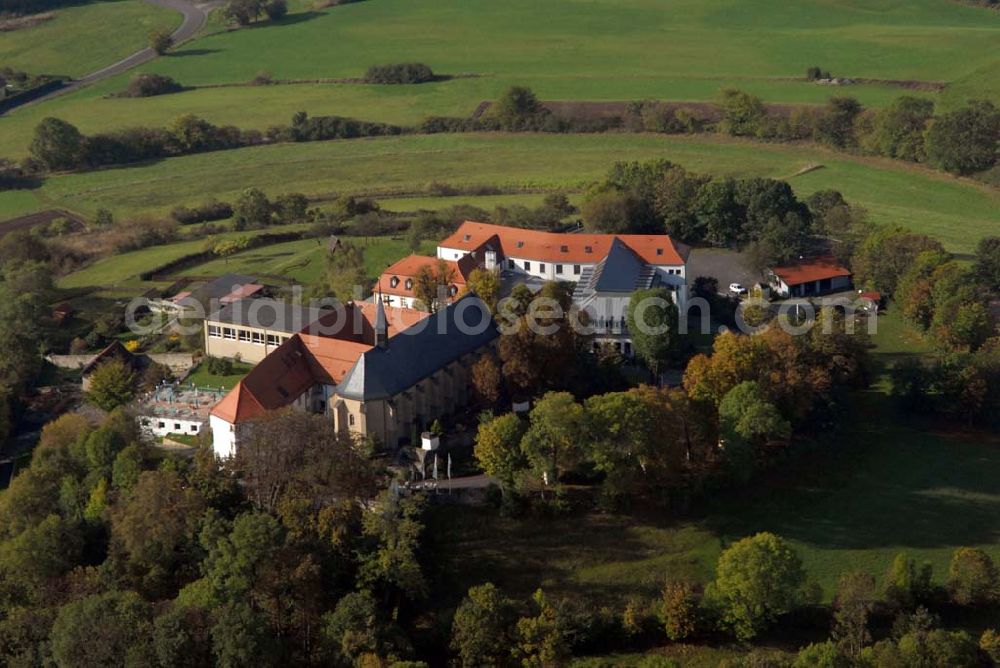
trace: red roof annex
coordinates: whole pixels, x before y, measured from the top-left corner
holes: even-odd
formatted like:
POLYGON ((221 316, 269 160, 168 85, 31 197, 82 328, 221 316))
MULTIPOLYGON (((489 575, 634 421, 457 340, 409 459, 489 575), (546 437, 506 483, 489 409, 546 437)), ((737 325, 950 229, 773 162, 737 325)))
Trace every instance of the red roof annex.
POLYGON ((684 265, 684 258, 669 235, 568 234, 509 227, 466 220, 455 233, 439 243, 439 247, 467 251, 489 249, 491 245, 508 257, 522 258, 555 263, 565 262, 595 264, 606 257, 615 238, 619 239, 645 262, 652 265, 684 265))
POLYGON ((850 276, 851 272, 838 263, 834 257, 821 257, 808 260, 804 260, 792 265, 771 268, 771 272, 783 281, 789 287, 806 283, 846 276, 850 276))

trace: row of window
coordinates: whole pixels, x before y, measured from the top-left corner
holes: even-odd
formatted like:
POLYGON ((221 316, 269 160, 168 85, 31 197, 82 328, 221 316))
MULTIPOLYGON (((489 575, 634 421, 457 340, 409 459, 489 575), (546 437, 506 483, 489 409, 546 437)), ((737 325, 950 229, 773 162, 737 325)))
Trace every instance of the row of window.
MULTIPOLYGON (((561 276, 564 272, 564 265, 560 264, 555 264, 555 273, 561 276)), ((532 265, 531 261, 523 261, 523 267, 526 272, 530 272, 532 265)), ((573 275, 580 275, 582 270, 581 265, 573 265, 573 275)), ((541 273, 545 273, 546 269, 546 263, 538 263, 538 271, 541 273)), ((509 269, 515 269, 516 267, 515 260, 511 259, 508 259, 508 265, 509 269)))
MULTIPOLYGON (((181 423, 175 421, 172 428, 174 433, 183 431, 181 423)), ((160 419, 157 423, 157 428, 162 430, 167 428, 167 423, 160 419)), ((195 433, 197 432, 199 428, 197 424, 191 424, 189 427, 189 431, 195 433)), ((148 419, 143 422, 148 426, 150 422, 148 419)))
MULTIPOLYGON (((564 264, 555 264, 555 275, 564 275, 564 264)), ((532 269, 532 261, 523 261, 523 270, 530 273, 532 269)), ((671 275, 681 275, 682 269, 667 269, 667 273, 671 275)), ((538 263, 538 272, 545 274, 547 265, 544 263, 538 263)), ((581 265, 573 265, 573 275, 581 275, 581 265)), ((516 269, 515 260, 508 258, 508 269, 516 269)))
POLYGON ((209 338, 232 340, 260 345, 276 346, 288 340, 289 336, 283 336, 269 333, 265 336, 264 332, 253 330, 242 329, 229 327, 223 327, 216 325, 208 325, 207 329, 209 338))

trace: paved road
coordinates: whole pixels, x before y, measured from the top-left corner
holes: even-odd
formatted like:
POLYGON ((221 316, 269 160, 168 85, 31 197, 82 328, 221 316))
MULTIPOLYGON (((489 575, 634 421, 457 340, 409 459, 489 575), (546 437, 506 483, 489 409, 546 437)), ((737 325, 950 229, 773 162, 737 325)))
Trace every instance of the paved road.
MULTIPOLYGON (((172 33, 174 43, 179 44, 195 36, 206 23, 209 11, 222 4, 222 0, 214 0, 196 4, 187 0, 145 0, 153 4, 180 12, 183 16, 182 24, 172 33)), ((78 89, 82 87, 125 72, 158 56, 152 49, 147 47, 113 64, 75 80, 65 87, 33 101, 23 106, 28 106, 78 89)))

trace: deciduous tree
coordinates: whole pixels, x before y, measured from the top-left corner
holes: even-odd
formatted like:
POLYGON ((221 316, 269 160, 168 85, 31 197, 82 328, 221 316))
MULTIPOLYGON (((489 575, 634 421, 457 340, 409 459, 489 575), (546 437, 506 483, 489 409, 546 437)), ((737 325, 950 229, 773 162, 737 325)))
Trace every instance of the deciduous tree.
POLYGON ((457 655, 459 664, 465 668, 488 667, 498 668, 507 665, 512 644, 513 610, 512 602, 506 598, 498 588, 490 582, 483 585, 471 587, 455 613, 452 626, 451 649, 457 655))
POLYGON ((993 601, 998 593, 998 573, 993 561, 985 552, 976 548, 963 547, 956 550, 949 565, 948 586, 952 599, 960 605, 978 605, 993 601))
POLYGON ((719 605, 723 621, 731 626, 738 638, 745 640, 753 638, 775 620, 777 616, 790 610, 800 601, 802 587, 805 581, 805 575, 800 558, 783 539, 773 534, 765 532, 739 540, 723 552, 717 565, 716 578, 710 589, 710 597, 719 605))
POLYGON ((485 472, 499 481, 503 491, 509 489, 515 482, 518 472, 525 468, 526 462, 520 448, 521 440, 526 428, 524 422, 515 413, 508 413, 479 424, 474 451, 476 459, 485 472))
POLYGON ((537 402, 530 412, 530 426, 521 441, 521 449, 531 466, 543 479, 547 485, 557 482, 561 474, 576 464, 581 454, 581 445, 585 431, 585 415, 583 407, 575 401, 569 392, 548 392, 537 402))

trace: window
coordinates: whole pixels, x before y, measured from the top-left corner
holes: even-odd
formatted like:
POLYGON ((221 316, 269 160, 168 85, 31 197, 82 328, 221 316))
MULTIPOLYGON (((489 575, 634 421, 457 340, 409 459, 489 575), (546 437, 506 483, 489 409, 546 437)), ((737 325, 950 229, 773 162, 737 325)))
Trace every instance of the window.
POLYGON ((219 326, 215 325, 208 325, 208 336, 212 338, 221 338, 221 331, 219 326))
POLYGON ((175 422, 173 427, 175 431, 181 431, 181 424, 177 422, 175 422))
POLYGON ((449 288, 448 293, 450 297, 455 297, 458 292, 458 288, 454 285, 450 285, 449 288))
POLYGON ((525 261, 524 264, 524 269, 527 273, 531 271, 531 264, 529 261, 525 261))
POLYGON ((556 264, 555 267, 555 273, 560 275, 563 274, 563 265, 561 264, 556 264))
POLYGON ((544 273, 546 270, 546 266, 544 263, 540 263, 539 266, 539 271, 540 273, 544 273))
POLYGON ((395 276, 393 276, 390 280, 390 286, 391 288, 395 288, 398 286, 399 282, 399 278, 395 276))
POLYGON ((512 259, 508 259, 508 268, 511 269, 515 269, 515 261, 512 259))
POLYGON ((197 425, 193 424, 190 427, 190 431, 192 432, 196 432, 198 428, 197 425))
POLYGON ((661 248, 657 248, 656 251, 656 255, 658 256, 662 256, 663 254, 663 249, 661 248))
POLYGON ((585 253, 590 254, 594 253, 593 252, 593 250, 592 246, 585 246, 585 253))
POLYGON ((525 242, 523 241, 518 241, 516 245, 518 249, 519 248, 523 248, 525 244, 525 242))
POLYGON ((413 289, 413 280, 410 278, 408 278, 405 283, 405 288, 408 292, 409 291, 413 289))
POLYGON ((275 346, 279 345, 279 340, 277 335, 271 334, 267 334, 266 341, 268 345, 275 346))
POLYGON ((563 245, 560 247, 560 251, 563 253, 568 253, 569 249, 567 245, 563 245))
POLYGON ((254 344, 263 345, 264 341, 264 334, 258 331, 254 331, 252 334, 252 341, 254 344))
POLYGON ((251 339, 251 334, 249 330, 244 330, 240 329, 242 330, 238 330, 238 335, 239 341, 244 342, 249 342, 251 339))
POLYGON ((463 238, 463 241, 467 242, 471 240, 471 235, 469 234, 465 234, 463 238))
POLYGON ((235 340, 236 336, 236 331, 232 328, 223 328, 223 338, 233 340, 235 340))
POLYGON ((580 275, 581 273, 581 265, 574 265, 574 274, 576 275, 580 275))
POLYGON ((157 424, 158 428, 160 429, 164 429, 165 427, 165 422, 163 421, 159 421, 157 424))
POLYGON ((355 424, 355 417, 353 414, 349 414, 348 418, 349 426, 354 426, 355 424))

